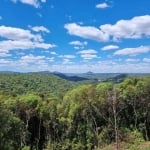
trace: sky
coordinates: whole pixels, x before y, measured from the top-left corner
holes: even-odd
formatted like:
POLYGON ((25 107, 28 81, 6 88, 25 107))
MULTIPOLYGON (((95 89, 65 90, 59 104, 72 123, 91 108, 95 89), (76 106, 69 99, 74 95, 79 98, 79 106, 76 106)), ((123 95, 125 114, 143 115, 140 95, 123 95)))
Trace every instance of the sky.
POLYGON ((82 73, 90 71, 97 73, 150 73, 150 0, 0 0, 0 71, 34 72, 41 71, 56 71, 66 73, 82 73))

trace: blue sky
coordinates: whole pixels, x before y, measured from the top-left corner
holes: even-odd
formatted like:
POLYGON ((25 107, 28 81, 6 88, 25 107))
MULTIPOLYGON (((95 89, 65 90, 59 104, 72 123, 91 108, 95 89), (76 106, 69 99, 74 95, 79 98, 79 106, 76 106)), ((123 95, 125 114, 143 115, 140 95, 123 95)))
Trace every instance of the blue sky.
POLYGON ((114 73, 118 72, 127 73, 150 73, 150 0, 70 0, 1 0, 0 3, 0 71, 17 71, 21 72, 38 71, 53 71, 79 73, 89 71, 103 73, 114 73))

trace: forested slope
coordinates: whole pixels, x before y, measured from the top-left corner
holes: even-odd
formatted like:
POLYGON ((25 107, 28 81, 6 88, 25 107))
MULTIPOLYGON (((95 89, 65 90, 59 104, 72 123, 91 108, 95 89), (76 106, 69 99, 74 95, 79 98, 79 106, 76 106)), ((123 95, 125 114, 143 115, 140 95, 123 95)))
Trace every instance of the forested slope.
POLYGON ((41 79, 41 75, 33 74, 30 76, 22 75, 18 75, 3 75, 1 79, 1 88, 6 92, 1 92, 0 97, 0 149, 5 150, 81 150, 101 150, 107 145, 113 145, 114 148, 120 150, 126 149, 131 150, 138 150, 140 145, 145 141, 150 141, 150 77, 138 78, 126 78, 122 83, 116 84, 109 82, 96 84, 80 85, 68 91, 60 87, 62 83, 68 85, 64 80, 46 75, 45 79, 41 79), (18 85, 22 84, 27 83, 33 88, 28 88, 24 93, 18 93, 18 90, 12 92, 14 94, 7 94, 12 91, 8 88, 16 89, 18 85), (53 92, 58 89, 64 96, 54 96, 46 94, 40 94, 37 92, 41 92, 50 93, 44 90, 53 90, 53 92), (54 79, 57 79, 59 85, 52 87, 52 85, 55 85, 54 79), (41 85, 42 88, 39 89, 33 85, 35 82, 36 85, 41 85), (53 83, 46 89, 43 87, 48 86, 48 82, 53 83), (33 89, 38 89, 36 93, 32 93, 33 89), (54 80, 50 82, 50 78, 54 80), (40 82, 42 84, 36 84, 40 82))
POLYGON ((1 73, 0 76, 0 91, 10 94, 14 94, 14 95, 18 94, 31 93, 41 93, 45 94, 58 96, 59 94, 60 96, 62 95, 67 91, 73 88, 73 83, 70 82, 66 80, 60 78, 54 75, 50 74, 31 73, 27 74, 11 73, 10 74, 6 73, 1 73))

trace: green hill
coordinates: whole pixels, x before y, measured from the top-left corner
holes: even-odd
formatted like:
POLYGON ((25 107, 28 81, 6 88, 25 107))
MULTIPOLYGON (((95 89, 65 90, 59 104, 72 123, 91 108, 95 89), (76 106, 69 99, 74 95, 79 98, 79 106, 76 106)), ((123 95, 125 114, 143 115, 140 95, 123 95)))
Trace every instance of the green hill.
POLYGON ((10 73, 11 74, 5 73, 1 73, 0 76, 0 91, 6 93, 8 93, 14 95, 22 94, 31 92, 36 93, 42 93, 50 95, 59 96, 61 96, 69 90, 73 88, 73 83, 68 81, 51 74, 30 73, 28 74, 10 73))

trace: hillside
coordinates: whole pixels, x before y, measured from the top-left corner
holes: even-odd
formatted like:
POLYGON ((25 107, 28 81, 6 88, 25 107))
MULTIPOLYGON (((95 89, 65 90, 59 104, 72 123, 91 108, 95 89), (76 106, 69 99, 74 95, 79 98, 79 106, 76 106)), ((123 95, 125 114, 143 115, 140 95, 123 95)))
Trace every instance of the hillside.
POLYGON ((5 150, 75 150, 111 150, 115 149, 120 150, 140 150, 140 148, 146 150, 149 148, 150 134, 150 118, 149 114, 150 106, 149 107, 150 99, 150 77, 133 78, 135 77, 125 78, 121 83, 107 82, 101 82, 94 84, 82 84, 65 80, 51 74, 30 73, 24 74, 13 73, 11 74, 4 73, 0 75, 0 134, 0 149, 5 150))
POLYGON ((17 94, 32 93, 43 93, 45 94, 58 96, 62 95, 67 91, 73 88, 73 84, 72 83, 68 81, 51 74, 30 73, 29 74, 11 73, 1 73, 0 76, 0 91, 11 94, 17 94))

